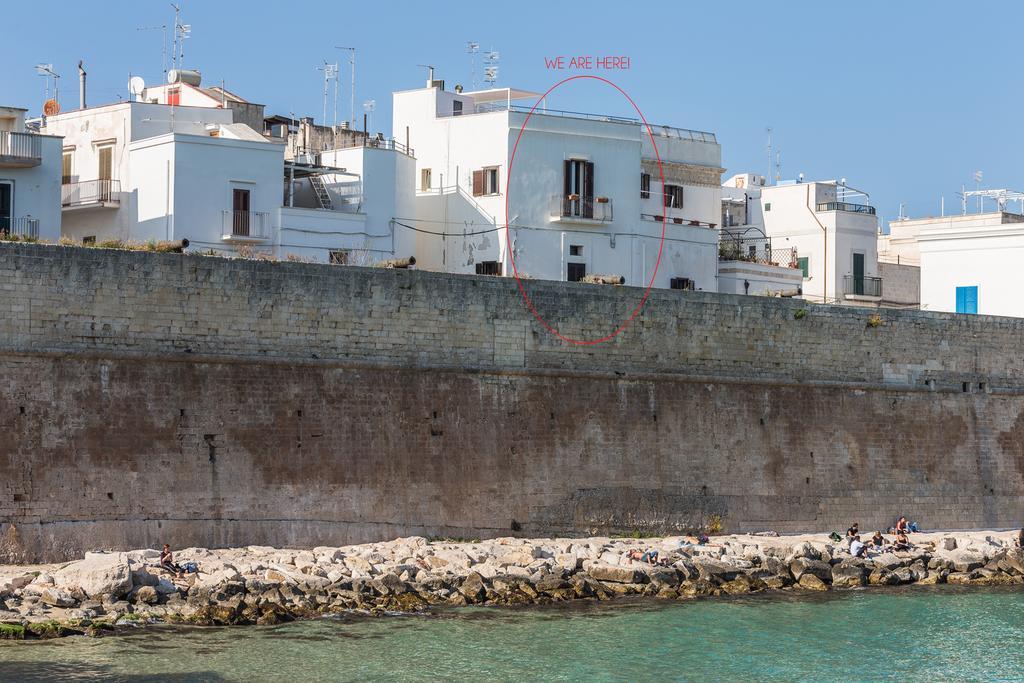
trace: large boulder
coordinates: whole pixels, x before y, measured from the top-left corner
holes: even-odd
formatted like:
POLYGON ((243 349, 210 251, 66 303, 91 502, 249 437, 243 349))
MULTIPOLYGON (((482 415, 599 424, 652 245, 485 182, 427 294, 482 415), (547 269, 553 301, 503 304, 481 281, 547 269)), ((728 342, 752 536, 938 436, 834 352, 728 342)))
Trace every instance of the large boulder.
POLYGON ((66 608, 73 607, 77 604, 77 600, 64 590, 56 588, 47 588, 40 594, 40 602, 55 607, 66 608))
POLYGON ((126 553, 100 553, 88 552, 83 560, 71 563, 54 574, 55 583, 60 586, 79 586, 90 598, 101 595, 124 596, 132 590, 132 577, 126 553))
POLYGON ((954 571, 958 573, 968 573, 976 569, 983 567, 986 563, 985 557, 980 553, 967 550, 958 550, 950 553, 946 558, 952 565, 954 571))
POLYGON ((599 581, 618 583, 625 583, 632 584, 642 582, 645 578, 643 573, 638 569, 631 567, 617 566, 600 563, 596 563, 589 566, 588 572, 591 577, 599 581))
POLYGON ((836 565, 831 568, 831 581, 833 586, 837 588, 851 588, 863 586, 865 581, 865 568, 859 563, 846 561, 836 565))
POLYGON ((832 576, 832 571, 831 567, 828 563, 821 560, 811 559, 804 557, 797 557, 790 564, 790 569, 795 579, 799 582, 804 575, 811 574, 824 582, 830 581, 832 576))
POLYGON ((154 604, 159 600, 159 595, 156 589, 152 586, 140 586, 135 591, 135 601, 147 604, 154 604))
POLYGON ((808 590, 825 591, 829 590, 829 586, 821 579, 817 575, 810 573, 804 573, 798 582, 798 586, 808 590))

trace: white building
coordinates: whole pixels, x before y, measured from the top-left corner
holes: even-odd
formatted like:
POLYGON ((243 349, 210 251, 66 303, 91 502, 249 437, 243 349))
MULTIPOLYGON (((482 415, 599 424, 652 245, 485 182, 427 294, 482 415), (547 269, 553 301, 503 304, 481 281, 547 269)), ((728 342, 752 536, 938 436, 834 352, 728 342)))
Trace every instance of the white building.
POLYGON ((1024 317, 1024 299, 1020 298, 1021 263, 1024 258, 1024 215, 1002 211, 903 220, 890 223, 891 243, 901 244, 900 258, 912 258, 914 251, 920 255, 920 306, 924 310, 1024 317))
POLYGON ((798 263, 803 275, 803 294, 806 299, 819 302, 878 305, 882 303, 883 283, 879 274, 877 248, 877 221, 874 208, 867 203, 868 195, 837 181, 805 182, 795 181, 760 187, 760 205, 765 235, 770 238, 774 249, 797 249, 798 263))
POLYGON ((474 92, 447 92, 442 81, 430 81, 426 88, 394 93, 393 133, 416 148, 416 214, 395 229, 415 232, 418 267, 454 272, 513 275, 512 256, 519 274, 539 279, 578 280, 587 274, 620 275, 628 285, 647 286, 657 261, 664 216, 668 219, 664 249, 654 286, 716 290, 721 151, 714 134, 660 126, 652 127, 666 177, 663 188, 647 129, 631 119, 556 111, 540 107, 526 120, 536 94, 507 88, 474 92), (507 253, 506 206, 513 254, 507 253))
POLYGON ((60 194, 61 190, 61 138, 50 135, 41 135, 27 130, 25 124, 25 109, 10 107, 0 107, 0 234, 14 235, 56 242, 61 234, 60 194))
MULTIPOLYGON (((394 257, 396 246, 390 220, 398 214, 412 214, 413 162, 410 151, 390 140, 360 138, 358 147, 322 153, 315 159, 284 160, 284 142, 261 134, 236 118, 255 119, 263 130, 262 105, 253 105, 225 91, 200 89, 197 81, 148 88, 134 101, 79 109, 46 118, 45 131, 63 136, 63 235, 86 242, 117 240, 135 242, 189 240, 189 249, 231 252, 244 248, 284 258, 292 255, 309 261, 368 262, 394 257), (371 182, 364 182, 364 173, 372 173, 371 182)), ((399 243, 407 256, 413 247, 399 243)))

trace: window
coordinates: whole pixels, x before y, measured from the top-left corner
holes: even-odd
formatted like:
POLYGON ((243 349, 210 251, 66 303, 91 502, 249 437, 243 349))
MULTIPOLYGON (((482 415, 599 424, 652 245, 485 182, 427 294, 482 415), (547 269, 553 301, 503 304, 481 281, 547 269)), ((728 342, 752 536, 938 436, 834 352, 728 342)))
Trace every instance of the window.
POLYGON ((562 211, 563 216, 576 216, 586 218, 593 218, 594 190, 594 164, 585 160, 573 159, 566 159, 564 165, 562 211))
POLYGON ((767 212, 771 211, 771 203, 769 202, 764 204, 764 211, 767 212))
POLYGON ((420 191, 426 191, 430 189, 432 184, 432 174, 431 169, 427 168, 421 169, 421 174, 420 191))
POLYGON ((672 278, 670 281, 670 288, 672 289, 693 291, 695 289, 693 280, 689 278, 672 278))
POLYGON ((11 227, 11 220, 13 217, 13 184, 10 182, 0 182, 0 233, 5 233, 9 231, 11 227))
POLYGON ((348 265, 350 250, 333 250, 329 252, 329 263, 337 265, 348 265))
POLYGON ((584 263, 567 263, 567 281, 572 282, 579 282, 586 276, 586 267, 584 263))
POLYGON ((472 179, 473 185, 473 196, 477 196, 494 195, 499 194, 499 182, 498 167, 490 167, 475 171, 474 170, 472 179))
POLYGON ((671 208, 682 208, 683 204, 683 187, 675 185, 666 184, 664 187, 664 206, 671 208))
POLYGON ((971 314, 977 314, 978 310, 978 286, 960 286, 956 288, 956 313, 971 314))
POLYGON ((82 241, 83 246, 94 245, 96 244, 96 236, 95 235, 91 236, 83 236, 82 241))
POLYGON ((650 184, 651 178, 650 174, 646 173, 641 173, 641 193, 640 195, 642 199, 646 199, 650 198, 650 184))
POLYGON ((112 168, 113 148, 112 144, 97 148, 99 165, 98 170, 98 179, 103 180, 112 180, 112 168))
POLYGON ((486 261, 484 262, 480 262, 475 264, 476 274, 480 275, 501 276, 502 274, 502 264, 496 261, 486 261))
POLYGON ((66 150, 63 152, 62 163, 62 184, 68 184, 72 182, 73 168, 73 150, 66 150))
POLYGON ((167 94, 167 105, 180 106, 180 88, 169 88, 167 94))
POLYGON ((460 100, 453 100, 453 116, 458 116, 462 115, 463 111, 463 102, 460 100))
POLYGON ((569 251, 571 256, 583 256, 583 245, 570 245, 569 251))
POLYGON ((797 262, 798 266, 802 272, 803 279, 809 278, 809 257, 798 257, 797 262))

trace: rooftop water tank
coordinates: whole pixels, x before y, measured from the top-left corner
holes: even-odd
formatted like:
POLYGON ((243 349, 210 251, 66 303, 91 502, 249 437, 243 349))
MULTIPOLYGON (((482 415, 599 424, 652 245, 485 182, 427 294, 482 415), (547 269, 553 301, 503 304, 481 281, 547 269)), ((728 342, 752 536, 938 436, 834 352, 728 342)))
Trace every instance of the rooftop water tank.
POLYGON ((168 72, 167 77, 168 83, 184 83, 189 85, 198 87, 201 82, 201 75, 199 71, 193 70, 172 69, 168 72))

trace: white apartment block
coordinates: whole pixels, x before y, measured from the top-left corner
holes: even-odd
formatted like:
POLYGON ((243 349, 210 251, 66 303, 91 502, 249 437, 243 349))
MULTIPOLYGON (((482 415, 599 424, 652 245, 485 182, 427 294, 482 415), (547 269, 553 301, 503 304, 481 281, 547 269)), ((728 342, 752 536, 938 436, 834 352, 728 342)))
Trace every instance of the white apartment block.
POLYGON ((472 92, 446 91, 442 81, 431 80, 425 88, 394 93, 393 133, 416 148, 416 214, 395 227, 415 234, 418 267, 451 272, 513 276, 512 257, 519 275, 540 279, 577 281, 587 274, 618 275, 629 285, 646 286, 655 271, 664 218, 668 221, 663 252, 654 287, 716 290, 721 163, 721 150, 714 134, 662 126, 652 126, 665 177, 663 186, 647 128, 632 119, 558 111, 540 107, 526 120, 537 94, 508 88, 472 92), (509 232, 506 236, 506 203, 509 232))
POLYGON ((912 260, 916 255, 920 264, 920 303, 923 310, 1024 317, 1024 302, 1019 295, 1021 276, 1021 261, 1024 257, 1024 215, 1003 211, 901 220, 890 223, 890 235, 887 242, 891 259, 912 260))
POLYGON ((25 124, 25 109, 10 107, 0 107, 0 237, 7 235, 33 238, 55 242, 61 235, 60 193, 61 138, 50 135, 43 135, 27 130, 25 124))
MULTIPOLYGON (((187 81, 147 88, 134 101, 84 108, 46 118, 43 130, 63 137, 62 181, 63 235, 82 241, 118 240, 136 242, 189 240, 189 249, 229 253, 247 249, 280 257, 296 256, 305 260, 366 263, 394 257, 396 246, 390 220, 399 213, 411 215, 413 160, 409 150, 388 140, 359 138, 359 146, 286 161, 284 141, 258 133, 250 123, 263 130, 262 105, 253 105, 224 90, 199 88, 197 74, 187 81), (372 183, 364 182, 365 173, 372 173, 372 183)), ((413 245, 400 245, 407 256, 413 245)))

